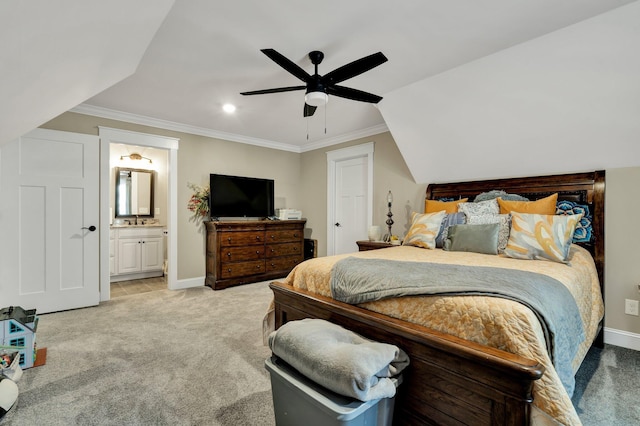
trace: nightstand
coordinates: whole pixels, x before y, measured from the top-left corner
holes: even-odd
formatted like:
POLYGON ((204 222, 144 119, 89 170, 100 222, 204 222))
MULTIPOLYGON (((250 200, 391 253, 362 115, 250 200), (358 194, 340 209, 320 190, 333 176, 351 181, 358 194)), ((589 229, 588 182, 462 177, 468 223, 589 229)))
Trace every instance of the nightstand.
POLYGON ((359 248, 359 251, 363 251, 374 250, 384 248, 392 247, 395 246, 390 243, 381 241, 377 241, 361 240, 363 241, 358 241, 356 242, 359 248))

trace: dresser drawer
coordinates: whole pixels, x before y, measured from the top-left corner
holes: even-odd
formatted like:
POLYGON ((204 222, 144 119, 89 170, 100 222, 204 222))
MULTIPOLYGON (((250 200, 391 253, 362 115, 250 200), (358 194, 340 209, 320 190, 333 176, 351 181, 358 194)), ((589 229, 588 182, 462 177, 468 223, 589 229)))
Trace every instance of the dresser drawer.
POLYGON ((281 229, 277 230, 267 230, 266 235, 266 243, 275 243, 297 241, 299 241, 303 239, 302 230, 298 229, 281 229))
POLYGON ((225 279, 245 276, 252 275, 261 274, 265 272, 265 260, 254 260, 256 261, 251 261, 227 263, 221 263, 221 278, 225 279))
POLYGON ((303 253, 303 243, 299 242, 292 242, 294 243, 271 244, 267 244, 266 249, 266 257, 269 258, 291 255, 295 255, 303 253))
POLYGON ((267 271, 271 272, 278 271, 283 271, 288 272, 295 266, 299 263, 303 261, 303 257, 301 253, 300 255, 296 255, 274 258, 267 260, 267 271))
POLYGON ((265 234, 265 230, 255 230, 257 231, 221 232, 218 235, 221 247, 238 246, 256 244, 264 244, 265 234))
POLYGON ((231 247, 226 247, 221 250, 221 262, 231 262, 262 259, 264 258, 265 250, 263 245, 257 245, 253 246, 231 247))

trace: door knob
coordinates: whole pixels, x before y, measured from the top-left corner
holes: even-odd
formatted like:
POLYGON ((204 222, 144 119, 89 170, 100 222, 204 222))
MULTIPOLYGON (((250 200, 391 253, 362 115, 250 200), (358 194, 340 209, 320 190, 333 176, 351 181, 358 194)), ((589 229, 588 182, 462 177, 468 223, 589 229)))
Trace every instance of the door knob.
POLYGON ((337 227, 341 227, 341 224, 338 222, 336 222, 335 225, 337 227))
POLYGON ((90 232, 94 232, 97 228, 94 226, 92 225, 88 227, 83 227, 80 229, 86 229, 90 231, 90 232))

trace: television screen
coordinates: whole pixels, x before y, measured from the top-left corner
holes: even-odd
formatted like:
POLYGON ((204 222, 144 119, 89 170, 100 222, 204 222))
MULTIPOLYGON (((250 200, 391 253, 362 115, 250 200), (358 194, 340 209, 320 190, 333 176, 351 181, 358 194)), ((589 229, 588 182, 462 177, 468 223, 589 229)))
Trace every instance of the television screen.
POLYGON ((218 218, 225 217, 252 217, 262 218, 270 216, 274 216, 274 180, 267 179, 211 174, 210 177, 210 216, 218 218))

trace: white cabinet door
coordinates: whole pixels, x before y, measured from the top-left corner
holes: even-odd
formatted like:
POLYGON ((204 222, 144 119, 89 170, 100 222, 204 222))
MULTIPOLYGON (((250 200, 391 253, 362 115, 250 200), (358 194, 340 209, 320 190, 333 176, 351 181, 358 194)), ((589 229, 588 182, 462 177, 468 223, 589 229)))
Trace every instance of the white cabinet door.
POLYGON ((141 271, 161 270, 163 265, 163 242, 162 238, 146 238, 142 240, 141 249, 141 271))
POLYGON ((141 270, 141 249, 142 243, 140 239, 134 239, 118 239, 118 274, 126 274, 140 272, 141 270))

